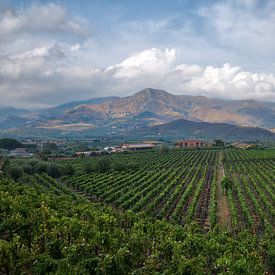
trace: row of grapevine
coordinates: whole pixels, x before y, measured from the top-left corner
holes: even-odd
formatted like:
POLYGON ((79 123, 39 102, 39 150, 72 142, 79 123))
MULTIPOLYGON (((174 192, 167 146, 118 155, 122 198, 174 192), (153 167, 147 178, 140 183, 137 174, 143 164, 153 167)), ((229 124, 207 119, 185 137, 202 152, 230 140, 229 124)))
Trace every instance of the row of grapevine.
POLYGON ((254 151, 240 150, 225 150, 225 168, 227 176, 231 179, 232 185, 228 193, 228 198, 230 207, 232 224, 234 228, 242 227, 246 227, 253 230, 253 231, 260 232, 264 231, 266 227, 270 228, 274 227, 275 217, 275 208, 274 204, 275 198, 275 183, 274 179, 275 171, 275 150, 262 151, 252 150, 254 151))
MULTIPOLYGON (((114 171, 106 173, 94 173, 65 178, 67 185, 79 190, 83 191, 90 196, 95 196, 99 199, 106 202, 125 209, 131 209, 136 212, 142 211, 152 216, 160 218, 164 218, 176 223, 184 224, 193 220, 197 220, 203 225, 207 222, 209 225, 209 210, 210 200, 212 207, 215 196, 217 157, 217 150, 170 150, 166 153, 154 152, 155 151, 133 154, 129 154, 129 161, 135 160, 140 169, 133 171, 126 171, 118 173, 114 171), (213 184, 214 192, 212 189, 213 184)), ((124 155, 119 155, 116 161, 127 160, 124 155)))

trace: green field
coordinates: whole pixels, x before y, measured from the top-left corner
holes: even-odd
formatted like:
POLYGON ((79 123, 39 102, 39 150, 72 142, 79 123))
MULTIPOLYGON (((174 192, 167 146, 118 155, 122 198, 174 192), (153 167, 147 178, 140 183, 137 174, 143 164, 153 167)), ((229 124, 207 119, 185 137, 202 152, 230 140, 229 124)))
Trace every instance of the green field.
POLYGON ((20 161, 11 161, 10 166, 22 167, 23 173, 14 182, 9 176, 7 163, 4 166, 4 172, 0 181, 0 274, 272 274, 275 270, 274 216, 275 172, 275 150, 252 150, 218 149, 180 150, 156 150, 66 161, 38 163, 38 160, 20 161), (62 167, 73 167, 69 172, 75 175, 65 176, 61 173, 52 173, 60 176, 54 179, 47 174, 53 172, 53 164, 62 167), (229 185, 224 186, 225 178, 229 185))
MULTIPOLYGON (((126 155, 113 156, 113 162, 126 163, 136 163, 138 169, 123 172, 111 171, 104 173, 95 172, 88 174, 66 178, 65 182, 76 190, 83 191, 93 199, 97 199, 124 209, 130 209, 136 212, 142 211, 150 216, 167 220, 174 223, 185 224, 195 220, 205 228, 213 227, 219 222, 217 215, 219 204, 217 194, 218 176, 219 170, 223 170, 226 177, 230 178, 231 184, 226 192, 222 189, 222 199, 227 199, 230 215, 229 228, 234 229, 247 228, 256 231, 261 231, 274 225, 275 165, 275 150, 262 151, 233 150, 217 150, 173 150, 163 153, 155 151, 126 155)), ((74 162, 77 169, 84 165, 87 160, 74 162)), ((223 217, 219 217, 223 223, 223 217)))

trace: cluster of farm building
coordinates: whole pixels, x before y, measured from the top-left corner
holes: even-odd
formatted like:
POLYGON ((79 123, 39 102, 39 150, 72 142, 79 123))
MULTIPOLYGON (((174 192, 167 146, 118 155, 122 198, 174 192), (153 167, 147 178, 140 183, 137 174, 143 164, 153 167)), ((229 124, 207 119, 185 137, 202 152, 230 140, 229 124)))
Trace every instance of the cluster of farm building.
MULTIPOLYGON (((128 151, 135 151, 150 150, 165 147, 164 143, 155 141, 144 141, 137 143, 123 143, 117 146, 106 146, 108 147, 94 149, 94 150, 87 148, 87 150, 76 151, 72 154, 59 156, 63 158, 67 157, 72 158, 84 156, 89 157, 106 154, 123 152, 128 151)), ((28 142, 22 142, 23 148, 16 148, 6 153, 5 155, 10 157, 29 158, 35 154, 27 148, 31 145, 36 145, 38 152, 42 152, 45 145, 49 143, 42 142, 38 143, 33 142, 26 141, 28 142)), ((188 139, 184 140, 179 140, 168 147, 181 148, 208 148, 216 145, 208 141, 201 140, 197 139, 188 139)), ((239 148, 248 149, 254 146, 250 143, 239 142, 235 142, 230 144, 232 147, 239 148)), ((59 141, 51 141, 50 143, 53 144, 58 148, 64 147, 64 142, 60 143, 59 141)), ((58 156, 56 155, 51 157, 57 160, 58 156)), ((0 157, 2 155, 0 151, 0 157)))

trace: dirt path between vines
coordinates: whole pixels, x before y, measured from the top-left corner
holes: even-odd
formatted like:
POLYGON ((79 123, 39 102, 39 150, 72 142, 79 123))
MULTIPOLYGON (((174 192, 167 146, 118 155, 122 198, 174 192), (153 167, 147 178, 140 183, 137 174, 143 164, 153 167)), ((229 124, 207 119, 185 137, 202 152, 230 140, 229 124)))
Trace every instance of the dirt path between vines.
POLYGON ((217 182, 217 218, 218 224, 223 228, 227 228, 229 231, 231 228, 231 219, 227 197, 222 187, 221 182, 224 176, 224 168, 222 162, 223 156, 223 152, 219 150, 218 161, 217 182))

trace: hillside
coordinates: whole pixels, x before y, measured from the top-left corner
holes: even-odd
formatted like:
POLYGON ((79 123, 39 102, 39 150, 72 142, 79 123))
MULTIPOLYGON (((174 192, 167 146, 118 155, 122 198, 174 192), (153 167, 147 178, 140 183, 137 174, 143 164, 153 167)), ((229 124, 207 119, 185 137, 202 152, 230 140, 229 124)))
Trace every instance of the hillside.
POLYGON ((222 123, 218 123, 196 122, 188 121, 184 119, 180 119, 161 125, 150 127, 145 128, 147 129, 139 129, 138 133, 143 135, 170 136, 182 138, 191 138, 213 139, 236 140, 275 140, 275 134, 267 130, 259 128, 251 127, 243 127, 230 124, 222 123))
MULTIPOLYGON (((138 129, 165 124, 180 119, 196 122, 221 123, 250 127, 259 127, 271 130, 275 128, 275 103, 269 102, 261 102, 250 100, 243 100, 233 101, 217 99, 213 99, 202 96, 197 96, 175 95, 162 90, 153 89, 147 88, 133 95, 125 97, 112 97, 98 98, 82 101, 70 102, 48 109, 37 112, 14 112, 14 116, 4 116, 0 123, 0 129, 5 129, 6 132, 27 135, 35 132, 39 133, 45 129, 50 136, 54 133, 58 135, 63 134, 87 131, 87 135, 116 134, 121 134, 121 132, 128 132, 134 129, 138 129)), ((264 137, 265 140, 270 138, 270 133, 259 130, 254 130, 248 133, 247 128, 234 128, 234 133, 232 126, 224 126, 231 131, 222 131, 217 128, 211 126, 212 135, 207 134, 207 130, 202 130, 198 133, 194 130, 188 132, 192 136, 203 136, 205 137, 221 135, 225 137, 238 137, 245 138, 252 134, 249 138, 254 139, 264 137), (248 134, 239 134, 244 131, 248 134)), ((157 128, 152 129, 154 132, 157 128)))
POLYGON ((129 97, 111 99, 99 104, 91 104, 87 103, 76 106, 66 111, 65 119, 73 118, 90 117, 91 120, 102 119, 127 118, 135 116, 145 112, 150 112, 167 121, 183 118, 188 120, 197 121, 211 122, 230 123, 243 126, 256 126, 270 128, 274 128, 275 124, 275 104, 253 101, 254 100, 231 101, 216 99, 212 99, 200 96, 194 96, 174 95, 162 90, 150 89, 145 89, 129 97))
POLYGON ((21 116, 29 113, 30 111, 23 109, 19 109, 11 107, 0 107, 0 122, 10 117, 17 116, 21 116))

